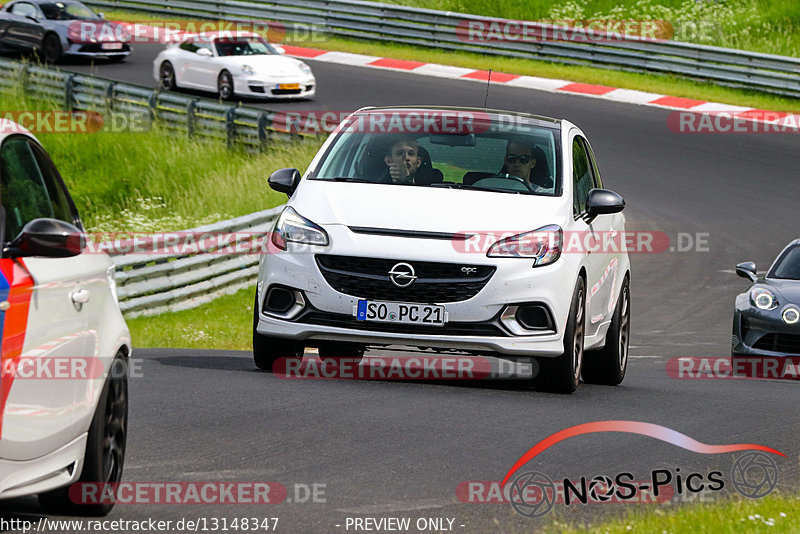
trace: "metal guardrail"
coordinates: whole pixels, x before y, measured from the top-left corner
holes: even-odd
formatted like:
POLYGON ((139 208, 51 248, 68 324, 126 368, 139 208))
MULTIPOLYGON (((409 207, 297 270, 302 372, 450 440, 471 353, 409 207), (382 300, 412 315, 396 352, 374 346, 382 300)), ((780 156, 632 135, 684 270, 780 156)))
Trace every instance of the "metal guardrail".
MULTIPOLYGON (((112 251, 112 258, 116 266, 116 282, 120 307, 126 317, 146 316, 189 309, 202 305, 222 295, 233 293, 243 288, 252 287, 257 276, 260 257, 258 253, 224 253, 219 249, 212 249, 194 254, 126 254, 112 251)), ((228 234, 230 238, 227 242, 231 250, 244 246, 255 237, 266 236, 284 206, 274 208, 229 220, 182 231, 181 234, 228 234)))
MULTIPOLYGON (((548 40, 524 41, 500 40, 478 43, 465 42, 463 31, 469 21, 503 20, 465 14, 355 0, 295 0, 290 3, 279 0, 87 0, 87 4, 96 8, 127 9, 175 19, 188 18, 233 21, 274 20, 308 25, 321 32, 355 38, 420 45, 432 48, 599 67, 620 70, 681 75, 722 84, 800 98, 800 59, 781 56, 672 41, 654 41, 629 37, 602 42, 581 42, 548 40)), ((552 28, 545 24, 530 23, 530 27, 542 32, 552 28)))
POLYGON ((161 127, 171 131, 182 132, 193 137, 225 141, 229 147, 238 146, 253 150, 265 149, 272 140, 280 137, 288 138, 299 134, 289 134, 279 128, 285 125, 284 115, 273 111, 226 105, 211 100, 170 93, 102 78, 65 72, 17 61, 0 58, 0 68, 4 72, 0 79, 0 89, 23 88, 27 96, 64 105, 64 110, 89 110, 102 113, 104 122, 121 118, 129 121, 136 117, 136 128, 148 129, 157 123, 161 127), (272 128, 273 121, 278 128, 272 128))

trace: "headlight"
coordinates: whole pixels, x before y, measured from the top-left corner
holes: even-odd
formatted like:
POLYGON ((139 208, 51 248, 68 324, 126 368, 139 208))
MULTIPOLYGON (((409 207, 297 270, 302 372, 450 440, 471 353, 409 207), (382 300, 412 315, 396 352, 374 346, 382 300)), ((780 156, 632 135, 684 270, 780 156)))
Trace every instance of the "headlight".
POLYGON ((305 74, 309 75, 313 74, 310 68, 307 64, 301 62, 299 65, 300 70, 305 74))
POLYGON ((247 65, 242 65, 241 68, 241 70, 245 73, 249 75, 254 75, 255 73, 255 71, 251 66, 247 65))
POLYGON ((301 216, 291 207, 287 207, 280 215, 273 230, 271 238, 273 244, 281 250, 286 250, 288 241, 312 245, 325 246, 329 244, 329 239, 327 233, 320 226, 301 216))
POLYGON ((541 266, 555 262, 560 256, 562 248, 563 234, 561 227, 554 225, 549 225, 533 231, 512 236, 501 240, 493 244, 487 253, 488 257, 509 257, 534 258, 534 266, 541 266))
POLYGON ((772 310, 778 306, 778 301, 774 294, 769 289, 763 288, 755 288, 750 291, 750 300, 753 305, 762 310, 772 310))
POLYGON ((800 310, 794 306, 790 306, 785 309, 782 313, 782 318, 785 323, 791 325, 796 324, 800 319, 800 310))

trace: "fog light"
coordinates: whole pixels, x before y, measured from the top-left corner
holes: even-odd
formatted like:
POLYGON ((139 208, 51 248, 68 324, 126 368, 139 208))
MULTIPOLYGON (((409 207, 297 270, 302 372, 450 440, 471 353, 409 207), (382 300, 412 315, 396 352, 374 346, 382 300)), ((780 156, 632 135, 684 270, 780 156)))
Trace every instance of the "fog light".
POLYGON ((294 317, 302 311, 306 303, 302 293, 300 290, 282 286, 270 286, 263 304, 262 313, 285 319, 290 319, 294 317))
POLYGON ((782 318, 785 323, 791 325, 796 324, 800 318, 800 310, 794 307, 787 307, 782 313, 782 318))
POLYGON ((500 323, 515 335, 535 335, 550 334, 555 333, 551 314, 545 305, 538 303, 508 305, 503 311, 500 318, 500 323))

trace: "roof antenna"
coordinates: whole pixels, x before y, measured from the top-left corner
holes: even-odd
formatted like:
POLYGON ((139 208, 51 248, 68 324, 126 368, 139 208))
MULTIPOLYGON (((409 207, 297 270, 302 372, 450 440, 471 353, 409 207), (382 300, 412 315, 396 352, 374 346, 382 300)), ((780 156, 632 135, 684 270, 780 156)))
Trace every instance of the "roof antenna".
POLYGON ((488 99, 489 89, 491 81, 492 70, 490 68, 488 72, 487 85, 484 104, 484 108, 485 110, 487 105, 488 99))

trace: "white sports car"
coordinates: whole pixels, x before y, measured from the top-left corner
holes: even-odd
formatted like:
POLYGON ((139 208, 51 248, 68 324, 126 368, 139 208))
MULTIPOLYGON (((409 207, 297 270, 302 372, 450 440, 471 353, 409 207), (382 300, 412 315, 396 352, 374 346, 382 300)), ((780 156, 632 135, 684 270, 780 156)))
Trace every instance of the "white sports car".
POLYGON ((0 232, 4 247, 0 261, 0 311, 1 350, 0 409, 0 499, 36 494, 48 510, 58 511, 68 509, 90 515, 106 514, 114 503, 79 503, 68 493, 72 483, 118 483, 122 475, 127 433, 127 368, 131 350, 130 335, 117 304, 113 264, 108 256, 83 247, 82 223, 60 174, 38 141, 21 127, 0 133, 0 232))
POLYGON ((268 178, 272 188, 291 196, 270 237, 274 252, 261 257, 254 314, 254 360, 259 369, 272 369, 279 358, 299 356, 305 346, 317 346, 321 358, 361 357, 365 346, 398 345, 447 349, 536 361, 535 387, 560 392, 574 392, 580 378, 590 383, 619 384, 625 375, 628 351, 630 262, 625 248, 617 246, 598 249, 594 244, 620 238, 625 232, 624 201, 618 194, 604 189, 587 137, 568 121, 515 113, 471 108, 364 108, 344 120, 322 147, 302 178, 296 169, 279 169, 268 178))
POLYGON ((282 48, 270 44, 259 35, 248 32, 225 32, 221 31, 187 35, 179 42, 170 45, 157 56, 153 63, 153 75, 164 91, 179 88, 187 88, 215 92, 224 100, 230 100, 237 96, 281 99, 290 98, 312 98, 316 91, 316 81, 309 66, 302 61, 282 55, 282 48))

